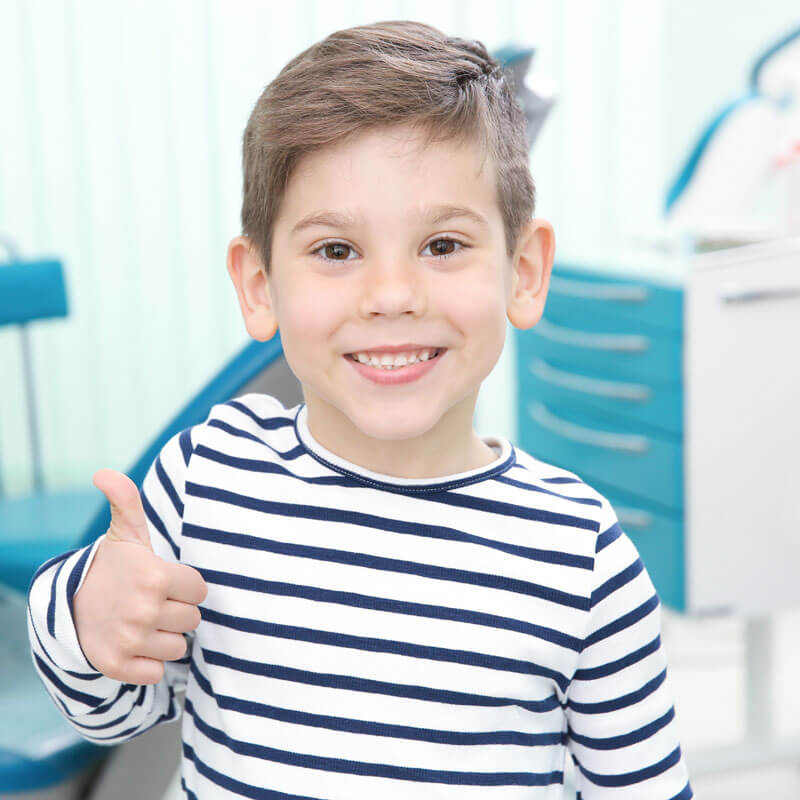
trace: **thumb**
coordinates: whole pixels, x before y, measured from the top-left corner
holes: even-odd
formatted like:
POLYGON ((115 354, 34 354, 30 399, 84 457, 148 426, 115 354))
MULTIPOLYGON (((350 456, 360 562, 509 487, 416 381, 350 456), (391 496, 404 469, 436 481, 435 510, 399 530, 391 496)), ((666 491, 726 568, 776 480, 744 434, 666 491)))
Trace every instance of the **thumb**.
POLYGON ((152 550, 146 519, 139 492, 134 482, 125 474, 109 469, 101 469, 94 474, 93 483, 105 496, 109 503, 111 512, 111 523, 105 537, 114 541, 125 541, 143 545, 152 550))

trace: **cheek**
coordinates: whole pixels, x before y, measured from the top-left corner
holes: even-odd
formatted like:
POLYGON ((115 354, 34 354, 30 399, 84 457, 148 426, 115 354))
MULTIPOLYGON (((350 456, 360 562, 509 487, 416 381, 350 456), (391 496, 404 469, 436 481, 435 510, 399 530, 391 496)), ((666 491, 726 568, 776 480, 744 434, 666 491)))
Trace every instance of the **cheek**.
POLYGON ((306 364, 316 356, 322 355, 330 345, 331 338, 337 327, 340 313, 334 297, 315 293, 304 293, 299 291, 283 296, 286 298, 279 314, 279 325, 285 354, 291 366, 306 364))
POLYGON ((458 326, 466 337, 474 338, 476 346, 481 347, 485 346, 494 347, 498 343, 502 346, 506 331, 506 305, 502 286, 498 286, 496 282, 487 280, 482 282, 476 282, 451 293, 448 303, 451 317, 457 321, 458 326))

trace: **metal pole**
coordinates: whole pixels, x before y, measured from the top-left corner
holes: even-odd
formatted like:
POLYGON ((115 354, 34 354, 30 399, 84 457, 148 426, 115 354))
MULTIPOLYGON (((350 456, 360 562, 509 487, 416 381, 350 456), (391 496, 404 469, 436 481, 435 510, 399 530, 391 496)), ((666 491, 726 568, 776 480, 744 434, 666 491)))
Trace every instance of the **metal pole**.
POLYGON ((33 464, 33 483, 35 492, 40 492, 43 488, 43 480, 41 451, 36 410, 36 398, 33 377, 30 343, 28 334, 27 325, 22 325, 20 331, 21 337, 23 368, 25 383, 29 434, 33 464))
MULTIPOLYGON (((29 435, 33 465, 33 482, 35 491, 40 491, 43 487, 43 477, 41 449, 38 427, 36 398, 34 384, 30 342, 27 328, 24 324, 20 326, 23 370, 27 410, 29 435)), ((0 246, 4 247, 11 263, 20 262, 19 252, 13 241, 6 237, 0 237, 0 246)), ((0 474, 0 497, 3 493, 2 477, 0 474)))

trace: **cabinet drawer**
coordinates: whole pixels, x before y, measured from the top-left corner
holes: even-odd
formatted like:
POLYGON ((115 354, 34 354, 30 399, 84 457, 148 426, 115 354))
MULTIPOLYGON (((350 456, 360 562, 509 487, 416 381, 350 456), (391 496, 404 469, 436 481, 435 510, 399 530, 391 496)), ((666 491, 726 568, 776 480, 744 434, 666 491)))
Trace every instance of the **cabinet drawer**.
POLYGON ((537 355, 550 363, 560 363, 580 370, 591 369, 611 379, 617 378, 676 385, 682 383, 682 339, 669 333, 637 330, 605 318, 575 318, 567 319, 551 314, 546 308, 545 315, 535 327, 518 335, 518 350, 523 355, 537 355))
POLYGON ((554 409, 535 399, 521 401, 519 408, 519 435, 522 448, 538 458, 576 472, 591 484, 593 479, 626 491, 634 496, 666 509, 678 510, 683 508, 683 484, 682 443, 680 439, 658 436, 650 432, 644 433, 629 421, 617 420, 611 422, 594 418, 589 414, 571 409, 554 409))
POLYGON ((686 587, 684 521, 680 514, 668 515, 632 498, 610 489, 606 491, 599 485, 593 486, 608 499, 616 513, 621 527, 636 547, 662 602, 675 610, 686 611, 686 587))
POLYGON ((548 296, 548 307, 552 306, 554 311, 579 317, 596 313, 680 334, 683 327, 683 289, 654 283, 646 280, 614 277, 602 272, 589 271, 567 262, 557 262, 554 266, 548 296))
POLYGON ((576 410, 591 410, 603 418, 630 420, 666 433, 680 436, 683 429, 683 394, 680 386, 607 379, 595 370, 576 370, 564 365, 551 363, 536 355, 522 355, 518 360, 517 374, 520 403, 537 399, 553 409, 570 408, 576 410))

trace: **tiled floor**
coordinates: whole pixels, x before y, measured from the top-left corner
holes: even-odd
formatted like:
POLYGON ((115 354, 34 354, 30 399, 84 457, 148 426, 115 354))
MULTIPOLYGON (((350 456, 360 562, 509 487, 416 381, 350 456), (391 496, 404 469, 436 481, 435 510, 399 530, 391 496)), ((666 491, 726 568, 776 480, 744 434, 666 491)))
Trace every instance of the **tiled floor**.
POLYGON ((702 749, 736 744, 744 737, 746 716, 745 623, 735 619, 698 620, 671 614, 665 610, 662 616, 664 645, 668 655, 670 678, 674 694, 682 744, 692 776, 692 783, 697 800, 800 800, 800 694, 797 690, 797 665, 800 660, 800 612, 784 613, 773 618, 773 695, 776 699, 771 709, 776 735, 782 738, 796 738, 799 743, 797 761, 748 770, 733 769, 711 775, 692 774, 693 761, 700 763, 702 749))

